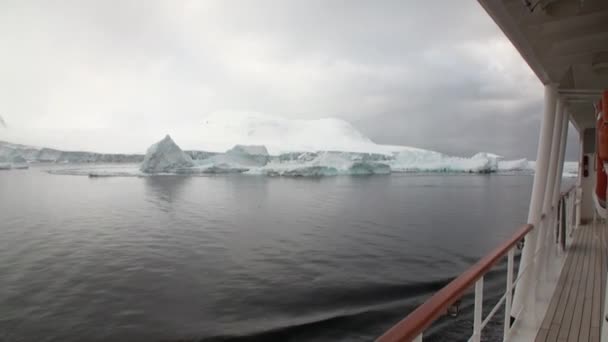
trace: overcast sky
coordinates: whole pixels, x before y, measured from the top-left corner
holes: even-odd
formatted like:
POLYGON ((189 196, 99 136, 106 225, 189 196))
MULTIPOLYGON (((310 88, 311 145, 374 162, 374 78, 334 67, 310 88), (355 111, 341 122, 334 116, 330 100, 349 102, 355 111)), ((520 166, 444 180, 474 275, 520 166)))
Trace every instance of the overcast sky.
MULTIPOLYGON (((409 145, 459 155, 488 151, 511 157, 535 158, 543 91, 542 85, 476 0, 412 1, 225 1, 39 1, 0 1, 0 113, 8 127, 0 127, 0 140, 60 148, 113 152, 140 152, 172 130, 197 127, 208 113, 223 110, 252 111, 292 118, 319 118, 331 116, 345 119, 378 143, 409 145)), ((569 159, 576 158, 576 145, 569 143, 569 159)))

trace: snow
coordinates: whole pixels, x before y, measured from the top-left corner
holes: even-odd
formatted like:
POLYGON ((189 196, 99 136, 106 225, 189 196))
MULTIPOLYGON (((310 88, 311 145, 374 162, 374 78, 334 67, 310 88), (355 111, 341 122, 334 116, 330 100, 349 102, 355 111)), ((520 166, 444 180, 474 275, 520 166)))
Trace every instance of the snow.
POLYGON ((175 171, 176 169, 192 167, 194 164, 190 156, 183 152, 179 146, 173 141, 169 135, 166 135, 166 137, 160 141, 154 144, 148 149, 140 168, 141 171, 145 173, 165 173, 175 171))
POLYGON ((329 151, 360 152, 389 154, 393 152, 411 148, 403 146, 380 145, 375 143, 346 121, 335 118, 324 118, 307 120, 301 119, 290 119, 252 112, 240 112, 222 111, 213 113, 202 119, 202 124, 193 130, 180 132, 180 138, 189 149, 217 152, 224 152, 236 145, 264 145, 270 155, 278 155, 291 152, 306 152, 329 151))
POLYGON ((226 152, 227 154, 250 155, 255 155, 268 156, 269 154, 265 146, 261 145, 235 145, 234 147, 226 152))
POLYGON ((499 155, 487 152, 479 152, 474 155, 470 158, 477 159, 486 159, 503 160, 504 158, 504 157, 499 155))

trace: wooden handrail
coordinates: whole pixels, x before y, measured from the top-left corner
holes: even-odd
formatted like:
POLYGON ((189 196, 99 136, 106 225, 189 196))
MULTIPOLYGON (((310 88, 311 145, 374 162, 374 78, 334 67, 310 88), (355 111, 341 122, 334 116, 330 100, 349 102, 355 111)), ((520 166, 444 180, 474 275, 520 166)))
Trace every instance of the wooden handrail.
POLYGON ((408 342, 413 340, 425 330, 438 318, 445 313, 450 306, 457 300, 461 298, 465 291, 470 287, 490 269, 500 258, 504 256, 526 235, 534 228, 531 224, 527 224, 520 227, 513 236, 485 256, 474 265, 448 284, 410 314, 390 329, 377 339, 378 342, 408 342))
MULTIPOLYGON (((406 317, 399 322, 377 339, 377 342, 408 342, 413 340, 422 333, 438 318, 443 315, 452 304, 463 296, 464 293, 478 280, 489 271, 498 260, 504 256, 535 227, 531 224, 525 224, 519 228, 512 237, 493 250, 459 276, 452 281, 406 317)), ((577 185, 573 185, 567 190, 559 195, 561 197, 568 195, 577 185)), ((541 220, 543 220, 546 215, 542 213, 541 220)))

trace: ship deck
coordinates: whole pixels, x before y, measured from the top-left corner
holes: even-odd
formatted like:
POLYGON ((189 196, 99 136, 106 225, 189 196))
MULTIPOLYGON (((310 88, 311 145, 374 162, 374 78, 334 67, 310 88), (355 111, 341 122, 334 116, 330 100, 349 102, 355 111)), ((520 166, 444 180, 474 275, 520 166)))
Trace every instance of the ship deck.
POLYGON ((606 248, 608 235, 605 231, 606 226, 602 224, 582 226, 574 233, 574 240, 570 246, 556 287, 535 340, 536 342, 555 341, 600 341, 600 326, 602 322, 604 299, 606 284, 606 260, 608 249, 606 248))

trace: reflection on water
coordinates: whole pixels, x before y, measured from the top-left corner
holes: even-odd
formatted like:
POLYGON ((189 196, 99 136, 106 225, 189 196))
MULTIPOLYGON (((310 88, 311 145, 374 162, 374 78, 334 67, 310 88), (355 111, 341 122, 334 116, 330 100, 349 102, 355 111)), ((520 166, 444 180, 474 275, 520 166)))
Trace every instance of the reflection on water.
MULTIPOLYGON (((245 176, 113 178, 95 179, 47 174, 36 170, 0 173, 0 261, 0 341, 124 341, 193 340, 247 336, 255 340, 332 341, 369 341, 412 309, 415 305, 512 233, 525 218, 532 176, 426 175, 400 175, 369 177, 339 177, 304 179, 245 176)), ((447 335, 450 340, 460 340, 471 328, 466 314, 448 324, 457 325, 456 335, 447 335)), ((503 278, 491 274, 485 283, 502 290, 503 278)), ((446 334, 445 326, 439 328, 439 337, 446 334)), ((464 311, 473 304, 464 301, 464 311)))
POLYGON ((171 210, 171 204, 175 201, 179 201, 184 188, 186 186, 191 182, 192 177, 174 176, 157 176, 153 177, 143 177, 146 188, 146 199, 151 203, 158 207, 159 210, 166 211, 171 210))

